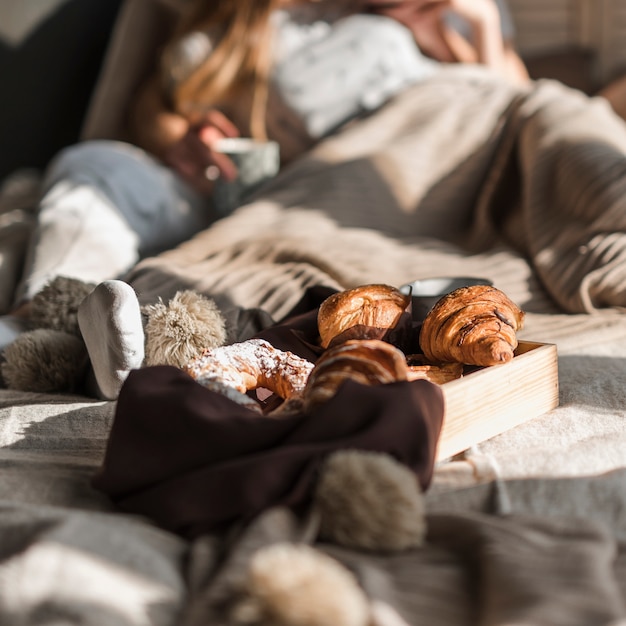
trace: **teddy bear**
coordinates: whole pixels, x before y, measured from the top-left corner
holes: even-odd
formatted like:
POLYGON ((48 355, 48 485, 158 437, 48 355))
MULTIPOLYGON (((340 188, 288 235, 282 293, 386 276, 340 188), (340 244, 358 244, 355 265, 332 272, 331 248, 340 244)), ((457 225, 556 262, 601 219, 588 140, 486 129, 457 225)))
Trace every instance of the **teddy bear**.
MULTIPOLYGON (((97 286, 74 278, 59 276, 50 281, 31 301, 30 318, 31 329, 17 337, 15 341, 5 348, 0 369, 6 387, 16 390, 44 393, 85 392, 89 395, 97 395, 90 386, 88 353, 79 328, 78 311, 81 303, 97 286)), ((146 337, 144 365, 169 364, 180 367, 204 349, 223 344, 227 340, 224 320, 213 300, 192 291, 179 291, 167 304, 161 301, 142 308, 144 332, 146 337)))

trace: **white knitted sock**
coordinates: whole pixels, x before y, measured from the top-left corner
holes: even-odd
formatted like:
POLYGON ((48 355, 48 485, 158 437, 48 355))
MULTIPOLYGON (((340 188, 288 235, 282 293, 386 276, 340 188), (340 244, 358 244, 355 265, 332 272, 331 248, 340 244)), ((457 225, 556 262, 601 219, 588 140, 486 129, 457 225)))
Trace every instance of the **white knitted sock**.
POLYGON ((83 300, 78 310, 78 319, 79 327, 86 345, 95 377, 98 395, 105 399, 116 399, 122 385, 131 369, 141 368, 144 358, 144 336, 140 308, 136 294, 130 285, 118 280, 109 280, 101 283, 83 300))

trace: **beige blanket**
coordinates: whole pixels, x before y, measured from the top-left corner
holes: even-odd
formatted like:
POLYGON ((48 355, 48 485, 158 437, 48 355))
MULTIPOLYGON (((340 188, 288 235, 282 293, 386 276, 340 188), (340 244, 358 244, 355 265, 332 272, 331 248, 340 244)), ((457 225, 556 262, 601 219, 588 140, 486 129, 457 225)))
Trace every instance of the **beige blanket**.
POLYGON ((619 307, 584 314, 603 304, 626 304, 624 210, 626 171, 618 157, 626 152, 626 130, 609 116, 601 100, 590 108, 580 96, 545 82, 524 93, 494 84, 481 70, 453 68, 326 141, 287 170, 246 206, 174 251, 141 263, 130 277, 144 302, 188 286, 213 295, 227 312, 231 306, 262 307, 279 319, 311 284, 346 287, 367 282, 402 283, 422 277, 468 275, 488 277, 529 312, 522 338, 558 344, 561 406, 438 466, 427 498, 429 534, 425 548, 396 554, 368 554, 316 542, 315 519, 296 519, 288 510, 270 510, 246 530, 186 543, 145 521, 118 513, 88 483, 103 454, 115 405, 75 398, 0 391, 0 624, 189 625, 233 623, 227 610, 251 556, 259 547, 282 540, 312 543, 351 568, 378 611, 380 624, 513 624, 625 624, 626 572, 626 321, 619 307))
POLYGON ((531 310, 551 312, 546 296, 567 312, 591 312, 597 307, 625 304, 625 214, 622 200, 626 191, 626 125, 610 114, 606 101, 589 99, 554 82, 538 83, 526 92, 507 87, 479 67, 450 68, 436 78, 415 87, 377 113, 324 142, 285 171, 255 201, 172 252, 140 265, 129 278, 144 296, 162 295, 167 286, 183 282, 213 295, 222 294, 245 306, 261 305, 276 316, 286 312, 307 284, 324 282, 335 285, 349 285, 376 280, 395 284, 443 272, 442 257, 457 254, 444 273, 466 274, 485 261, 485 253, 493 260, 487 274, 531 310), (525 265, 528 276, 522 281, 511 281, 510 268, 516 263, 525 265), (507 245, 500 258, 494 257, 498 244, 507 245))

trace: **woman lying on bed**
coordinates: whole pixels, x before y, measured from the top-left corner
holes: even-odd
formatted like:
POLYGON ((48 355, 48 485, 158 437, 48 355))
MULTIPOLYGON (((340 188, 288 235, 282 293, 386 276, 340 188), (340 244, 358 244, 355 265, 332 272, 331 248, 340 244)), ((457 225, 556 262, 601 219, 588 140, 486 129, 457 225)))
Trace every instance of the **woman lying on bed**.
MULTIPOLYGON (((39 236, 22 292, 26 301, 55 276, 64 275, 102 284, 86 299, 81 327, 102 396, 115 397, 129 369, 142 365, 143 331, 135 292, 125 282, 109 279, 124 273, 139 257, 175 244, 213 220, 210 197, 216 173, 228 180, 235 175, 231 162, 213 149, 216 139, 239 134, 278 140, 284 164, 292 162, 340 128, 359 128, 349 123, 360 116, 365 122, 385 104, 430 92, 431 102, 443 98, 435 91, 444 85, 454 99, 455 117, 468 99, 474 109, 465 126, 457 126, 459 144, 475 126, 483 126, 485 146, 458 163, 459 170, 474 172, 478 178, 463 189, 484 187, 490 173, 477 166, 494 160, 499 153, 517 145, 530 153, 513 161, 522 167, 522 184, 506 189, 523 192, 518 196, 526 211, 519 223, 501 212, 496 218, 512 237, 511 242, 528 256, 562 309, 574 312, 626 304, 620 277, 626 256, 622 244, 625 214, 621 203, 626 194, 626 129, 608 107, 563 87, 529 84, 522 64, 508 46, 497 23, 507 32, 505 13, 488 0, 375 2, 340 4, 336 2, 264 3, 253 1, 245 11, 243 3, 222 2, 198 5, 199 13, 182 22, 178 35, 165 52, 160 80, 153 79, 140 94, 134 114, 137 142, 149 152, 114 143, 88 143, 65 152, 51 168, 49 190, 42 203, 39 236), (450 61, 475 61, 475 73, 450 72, 450 61), (451 20, 462 16, 465 30, 451 20), (77 206, 90 216, 77 218, 77 206), (448 89, 458 79, 458 89, 448 89)), ((446 224, 448 208, 419 205, 414 214, 400 216, 395 234, 432 235, 430 220, 446 224)), ((405 128, 417 153, 425 142, 430 121, 422 118, 419 125, 405 128)), ((447 177, 458 173, 432 167, 428 173, 434 186, 446 186, 447 177)), ((465 194, 466 212, 454 224, 469 225, 478 201, 465 194)), ((356 226, 379 228, 373 215, 353 213, 356 226)), ((424 100, 414 102, 423 117, 428 109, 424 100)), ((330 216, 342 223, 342 205, 330 216)), ((385 225, 394 226, 385 206, 385 225)), ((445 100, 432 109, 439 117, 445 100)), ((463 113, 453 123, 465 123, 463 113)))
MULTIPOLYGON (((0 344, 8 345, 20 331, 28 328, 29 301, 56 276, 67 276, 94 283, 123 275, 138 259, 168 249, 208 226, 217 217, 211 199, 216 177, 232 180, 238 175, 232 161, 214 148, 219 139, 241 135, 264 139, 268 137, 279 142, 282 164, 288 163, 347 122, 377 108, 400 91, 435 74, 440 63, 482 63, 512 82, 526 82, 526 70, 511 46, 512 24, 504 2, 489 0, 362 0, 346 1, 226 0, 219 2, 198 1, 180 23, 159 64, 159 72, 140 90, 131 115, 136 146, 108 141, 86 142, 62 151, 47 172, 37 228, 17 300, 21 305, 0 323, 0 344)), ((135 295, 124 283, 111 283, 102 302, 93 301, 93 306, 126 311, 135 295)), ((121 345, 121 370, 138 365, 140 352, 121 345)), ((104 395, 115 395, 119 384, 103 381, 104 395)), ((96 323, 82 330, 97 335, 97 344, 103 336, 96 323)), ((128 338, 142 336, 131 332, 128 338)))

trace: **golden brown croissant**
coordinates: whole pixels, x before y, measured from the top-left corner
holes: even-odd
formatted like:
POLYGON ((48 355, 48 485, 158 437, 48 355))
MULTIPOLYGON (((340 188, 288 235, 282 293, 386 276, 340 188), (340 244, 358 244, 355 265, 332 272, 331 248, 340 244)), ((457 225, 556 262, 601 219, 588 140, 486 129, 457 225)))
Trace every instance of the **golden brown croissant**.
POLYGON ((459 362, 443 363, 429 363, 423 355, 407 355, 407 361, 408 369, 407 378, 409 381, 425 379, 436 384, 443 384, 462 377, 464 368, 463 364, 459 362))
POLYGON ((349 338, 367 339, 372 338, 371 329, 389 329, 395 327, 410 302, 410 296, 404 294, 394 287, 380 284, 373 284, 358 287, 334 294, 325 300, 321 305, 318 312, 318 326, 322 347, 327 348, 334 339, 349 329, 357 327, 362 327, 361 336, 353 335, 349 338))
POLYGON ((471 365, 488 366, 506 363, 513 358, 517 342, 516 332, 522 328, 524 313, 503 292, 492 286, 475 285, 458 289, 440 299, 430 311, 423 323, 419 339, 421 349, 428 360, 434 362, 458 362, 471 365))
POLYGON ((404 353, 390 344, 380 340, 350 340, 330 348, 318 359, 310 375, 304 391, 304 407, 308 409, 323 403, 333 397, 341 384, 348 379, 367 385, 383 384, 407 379, 407 367, 404 353))

